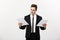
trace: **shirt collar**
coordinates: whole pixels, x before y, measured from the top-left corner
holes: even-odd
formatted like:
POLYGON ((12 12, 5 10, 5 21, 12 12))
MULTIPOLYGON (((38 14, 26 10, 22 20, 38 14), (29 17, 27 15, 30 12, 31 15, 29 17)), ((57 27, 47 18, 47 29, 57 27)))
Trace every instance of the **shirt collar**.
MULTIPOLYGON (((31 13, 30 16, 33 16, 31 13)), ((33 15, 36 16, 36 14, 33 15)))

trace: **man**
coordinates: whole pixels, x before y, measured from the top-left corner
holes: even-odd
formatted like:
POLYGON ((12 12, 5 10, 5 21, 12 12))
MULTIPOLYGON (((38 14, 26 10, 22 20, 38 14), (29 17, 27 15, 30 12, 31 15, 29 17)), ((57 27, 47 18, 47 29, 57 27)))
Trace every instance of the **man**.
POLYGON ((42 17, 36 14, 37 9, 37 5, 36 4, 32 4, 30 8, 30 14, 24 17, 26 18, 24 18, 25 20, 29 25, 23 25, 22 27, 22 23, 18 23, 20 29, 25 29, 26 27, 26 40, 40 40, 40 32, 39 27, 41 30, 45 30, 46 29, 46 25, 48 25, 44 23, 44 24, 41 25, 43 26, 37 26, 37 25, 42 19, 42 17))

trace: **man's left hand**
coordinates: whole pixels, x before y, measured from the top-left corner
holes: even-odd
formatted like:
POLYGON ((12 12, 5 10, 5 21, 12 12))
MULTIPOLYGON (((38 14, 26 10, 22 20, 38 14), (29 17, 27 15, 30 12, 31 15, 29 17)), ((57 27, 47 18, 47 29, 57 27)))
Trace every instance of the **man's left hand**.
POLYGON ((45 24, 42 24, 42 26, 46 28, 47 24, 43 23, 45 24))

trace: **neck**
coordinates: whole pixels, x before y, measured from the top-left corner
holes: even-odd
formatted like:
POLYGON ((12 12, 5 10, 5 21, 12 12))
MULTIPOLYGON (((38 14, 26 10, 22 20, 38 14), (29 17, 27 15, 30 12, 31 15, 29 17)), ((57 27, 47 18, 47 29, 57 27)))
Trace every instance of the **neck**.
POLYGON ((33 17, 35 14, 32 14, 33 17))
POLYGON ((33 17, 35 14, 32 14, 33 17))

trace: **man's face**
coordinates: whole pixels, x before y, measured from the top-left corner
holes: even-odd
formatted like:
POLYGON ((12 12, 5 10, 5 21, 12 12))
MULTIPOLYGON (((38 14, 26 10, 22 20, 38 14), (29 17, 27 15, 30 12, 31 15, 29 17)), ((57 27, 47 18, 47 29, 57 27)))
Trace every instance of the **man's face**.
POLYGON ((35 14, 37 10, 36 11, 35 7, 31 7, 30 10, 31 14, 35 15, 33 14, 35 14))

